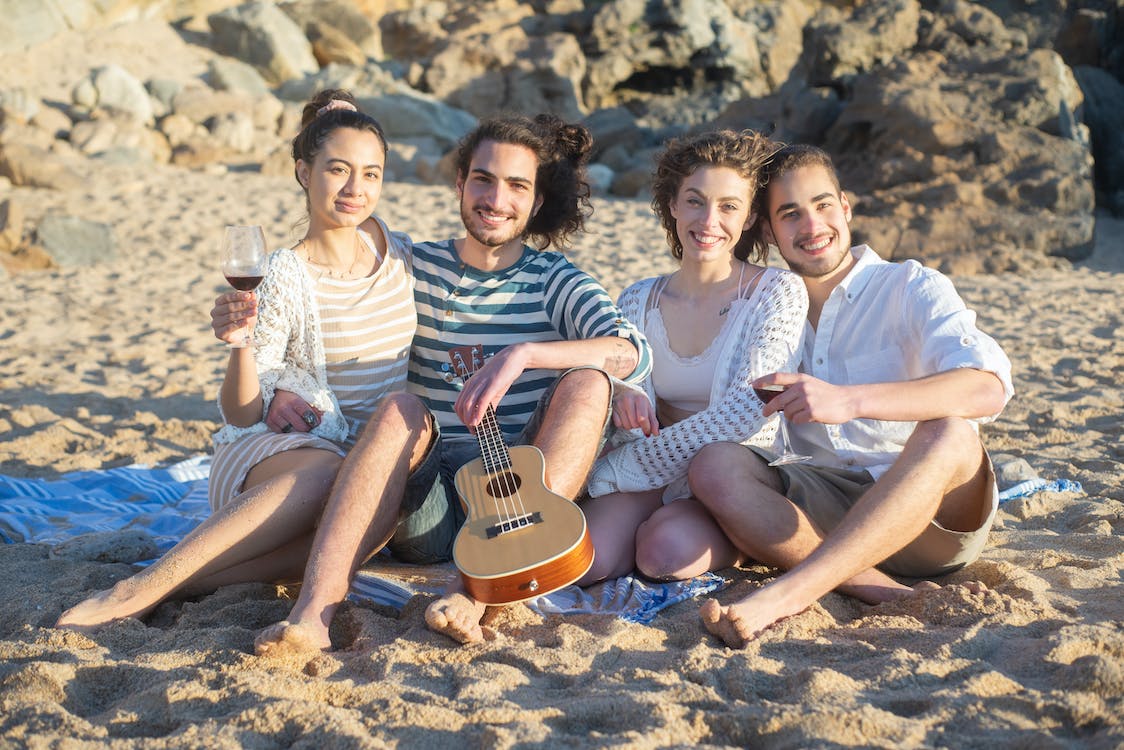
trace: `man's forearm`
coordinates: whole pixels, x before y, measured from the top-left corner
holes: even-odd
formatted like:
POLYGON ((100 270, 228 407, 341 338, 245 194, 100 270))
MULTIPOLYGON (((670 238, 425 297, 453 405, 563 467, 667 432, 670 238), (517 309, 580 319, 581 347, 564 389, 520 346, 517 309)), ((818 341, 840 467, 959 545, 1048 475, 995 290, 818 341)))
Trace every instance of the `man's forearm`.
POLYGON ((1002 383, 994 373, 968 368, 960 368, 913 381, 849 386, 856 400, 857 417, 890 421, 923 421, 948 417, 972 419, 993 416, 999 413, 1005 404, 1005 395, 1002 383))
POLYGON ((596 338, 572 341, 538 342, 516 345, 527 348, 526 369, 551 369, 562 370, 579 366, 594 366, 617 378, 625 378, 635 370, 639 360, 639 355, 634 344, 627 339, 614 336, 605 336, 596 338))

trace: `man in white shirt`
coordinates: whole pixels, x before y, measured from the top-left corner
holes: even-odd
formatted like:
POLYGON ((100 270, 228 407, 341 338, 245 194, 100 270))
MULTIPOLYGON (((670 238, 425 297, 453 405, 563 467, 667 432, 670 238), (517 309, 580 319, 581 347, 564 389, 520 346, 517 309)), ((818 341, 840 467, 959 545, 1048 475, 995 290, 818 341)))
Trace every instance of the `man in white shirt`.
POLYGON ((833 589, 875 604, 936 586, 926 581, 911 587, 890 577, 925 578, 949 573, 976 559, 985 542, 996 511, 998 494, 990 461, 978 437, 978 423, 996 417, 1013 393, 1009 360, 995 341, 976 328, 975 319, 945 276, 916 262, 888 263, 867 246, 851 247, 851 208, 827 153, 810 146, 786 146, 765 167, 767 184, 759 211, 765 235, 806 283, 810 301, 800 373, 778 373, 759 379, 754 386, 779 385, 786 389, 769 401, 763 413, 785 412, 795 452, 811 455, 811 462, 769 467, 770 453, 729 443, 712 443, 697 455, 688 472, 691 489, 746 556, 787 571, 768 585, 726 607, 711 599, 699 612, 707 628, 730 646, 739 648, 778 620, 799 613, 833 589))

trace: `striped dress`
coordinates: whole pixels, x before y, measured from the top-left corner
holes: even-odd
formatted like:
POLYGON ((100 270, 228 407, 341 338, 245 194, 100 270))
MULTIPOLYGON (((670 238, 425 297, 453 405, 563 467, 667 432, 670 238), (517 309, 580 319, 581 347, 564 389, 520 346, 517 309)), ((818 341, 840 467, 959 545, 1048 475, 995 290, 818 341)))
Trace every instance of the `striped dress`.
MULTIPOLYGON (((316 309, 310 319, 318 321, 325 379, 346 425, 346 437, 335 441, 312 433, 276 433, 258 428, 238 437, 232 442, 216 443, 209 486, 211 507, 216 510, 239 493, 249 470, 265 458, 298 448, 327 449, 342 457, 353 444, 379 402, 388 392, 405 387, 409 349, 416 327, 407 244, 391 240, 387 256, 373 275, 355 280, 342 280, 320 275, 301 260, 301 281, 310 284, 316 309)), ((365 233, 360 234, 377 257, 379 252, 365 233)))
MULTIPOLYGON (((421 396, 440 424, 443 439, 474 439, 452 409, 461 386, 451 371, 449 352, 452 347, 481 344, 486 357, 519 342, 543 342, 617 336, 630 340, 640 353, 638 366, 627 380, 639 382, 650 372, 650 354, 645 338, 623 315, 600 284, 569 262, 560 252, 537 251, 525 245, 522 256, 514 265, 491 273, 461 264, 452 240, 412 245, 418 325, 410 362, 409 390, 421 396)), ((541 396, 561 373, 553 370, 527 370, 514 383, 496 411, 499 425, 508 441, 518 435, 534 411, 541 396)))

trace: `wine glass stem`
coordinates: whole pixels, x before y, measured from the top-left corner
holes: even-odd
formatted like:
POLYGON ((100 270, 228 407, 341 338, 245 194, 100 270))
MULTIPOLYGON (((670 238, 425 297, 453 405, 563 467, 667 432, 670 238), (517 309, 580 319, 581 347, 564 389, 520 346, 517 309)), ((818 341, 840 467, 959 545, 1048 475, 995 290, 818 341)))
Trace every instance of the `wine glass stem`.
POLYGON ((794 452, 791 447, 783 413, 778 415, 779 419, 778 424, 782 439, 784 455, 790 455, 794 452))

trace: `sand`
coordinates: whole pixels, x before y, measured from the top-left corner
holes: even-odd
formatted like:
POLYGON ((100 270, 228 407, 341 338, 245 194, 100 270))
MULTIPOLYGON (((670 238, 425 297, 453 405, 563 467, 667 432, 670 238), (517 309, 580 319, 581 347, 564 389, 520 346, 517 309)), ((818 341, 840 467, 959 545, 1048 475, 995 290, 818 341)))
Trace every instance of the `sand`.
MULTIPOLYGON (((895 747, 1116 747, 1124 745, 1124 637, 1122 432, 1124 221, 1100 216, 1095 256, 1079 265, 1024 275, 956 278, 958 289, 1015 362, 1016 399, 983 433, 990 450, 1024 459, 1043 477, 1077 479, 1086 492, 1040 493, 1004 504, 982 559, 948 580, 982 580, 990 590, 979 596, 954 588, 875 608, 836 594, 775 627, 743 651, 728 650, 699 627, 696 601, 675 605, 644 626, 605 616, 540 616, 521 606, 509 607, 487 621, 493 640, 464 648, 425 630, 422 614, 428 598, 416 597, 401 614, 382 607, 344 605, 332 631, 337 652, 313 658, 269 659, 252 656, 254 633, 288 613, 290 591, 266 584, 228 587, 198 599, 163 604, 145 622, 123 621, 89 637, 50 627, 63 608, 129 574, 131 566, 54 556, 46 545, 0 545, 0 747, 414 747, 610 746, 895 747)), ((152 165, 107 166, 90 162, 84 188, 67 193, 0 186, 0 198, 18 199, 32 225, 49 213, 69 214, 112 225, 119 255, 91 267, 20 273, 0 280, 0 474, 52 478, 70 470, 172 462, 206 452, 218 417, 213 401, 225 364, 226 353, 210 332, 208 310, 225 283, 217 268, 218 232, 225 223, 262 223, 277 246, 297 236, 303 201, 293 180, 242 172, 206 173, 152 165)), ((662 233, 645 202, 597 198, 592 232, 579 240, 571 255, 614 293, 636 278, 671 269, 662 233)), ((451 189, 391 183, 379 211, 391 225, 422 239, 452 236, 458 227, 451 189)), ((57 96, 75 54, 95 55, 92 40, 48 44, 14 68, 57 96)), ((165 75, 193 75, 201 64, 185 58, 180 67, 120 40, 116 46, 102 39, 95 54, 160 59, 165 75)), ((729 602, 776 575, 774 570, 753 566, 721 572, 731 583, 719 598, 729 602)))

